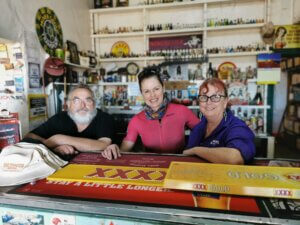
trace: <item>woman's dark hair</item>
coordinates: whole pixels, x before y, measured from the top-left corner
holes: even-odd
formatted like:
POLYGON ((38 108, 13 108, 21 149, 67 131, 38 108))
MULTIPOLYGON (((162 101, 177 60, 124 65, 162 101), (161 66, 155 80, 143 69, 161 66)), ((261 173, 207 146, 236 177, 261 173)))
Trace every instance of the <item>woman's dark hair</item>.
POLYGON ((279 31, 282 29, 284 31, 283 36, 287 33, 287 31, 285 27, 281 26, 277 28, 276 33, 276 37, 278 37, 279 31))
POLYGON ((139 87, 141 92, 141 85, 142 81, 149 78, 154 77, 158 80, 161 85, 164 86, 163 82, 161 78, 160 71, 160 67, 154 66, 150 67, 146 67, 139 73, 138 77, 139 87))
POLYGON ((200 95, 202 90, 204 89, 206 90, 205 92, 206 94, 209 90, 208 89, 208 85, 214 86, 214 87, 218 88, 219 91, 224 91, 224 94, 227 98, 228 94, 227 88, 225 84, 221 79, 217 78, 209 78, 207 79, 203 82, 199 88, 199 95, 200 95))

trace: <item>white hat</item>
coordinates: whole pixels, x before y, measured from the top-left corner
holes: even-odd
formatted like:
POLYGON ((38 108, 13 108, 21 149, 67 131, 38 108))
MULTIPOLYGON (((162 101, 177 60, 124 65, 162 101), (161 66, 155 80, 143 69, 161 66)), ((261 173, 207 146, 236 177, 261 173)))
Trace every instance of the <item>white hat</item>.
POLYGON ((0 186, 8 186, 21 184, 30 182, 35 180, 44 178, 50 175, 63 166, 67 164, 67 162, 61 159, 47 148, 47 147, 41 144, 36 144, 21 142, 16 144, 4 147, 0 154, 0 186))
POLYGON ((262 26, 260 31, 262 39, 265 44, 272 44, 274 40, 275 36, 275 28, 273 23, 271 22, 266 23, 264 26, 262 26))

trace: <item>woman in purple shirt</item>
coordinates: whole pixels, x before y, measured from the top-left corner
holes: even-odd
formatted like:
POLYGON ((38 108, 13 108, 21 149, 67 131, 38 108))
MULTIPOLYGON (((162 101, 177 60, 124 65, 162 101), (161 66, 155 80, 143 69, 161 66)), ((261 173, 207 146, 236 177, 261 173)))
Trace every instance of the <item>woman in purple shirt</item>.
POLYGON ((199 93, 200 111, 202 115, 201 121, 193 130, 190 136, 187 149, 182 153, 186 155, 196 155, 210 162, 216 163, 237 164, 243 164, 249 162, 254 158, 255 154, 254 134, 243 121, 234 116, 231 111, 227 107, 228 101, 227 90, 225 84, 220 79, 214 78, 206 79, 199 89, 199 93))

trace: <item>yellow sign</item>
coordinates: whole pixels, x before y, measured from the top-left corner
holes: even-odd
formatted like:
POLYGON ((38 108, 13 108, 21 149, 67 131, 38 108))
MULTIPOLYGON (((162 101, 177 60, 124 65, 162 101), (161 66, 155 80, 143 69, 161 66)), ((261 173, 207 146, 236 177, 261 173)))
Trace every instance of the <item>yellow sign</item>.
POLYGON ((114 43, 111 49, 111 52, 114 57, 125 57, 129 56, 130 52, 130 50, 129 46, 126 42, 122 41, 117 41, 119 42, 114 43))
POLYGON ((249 166, 231 165, 219 164, 197 163, 172 162, 164 182, 164 188, 180 189, 207 192, 230 194, 238 195, 257 196, 271 197, 300 199, 300 168, 282 167, 249 166))
POLYGON ((273 42, 273 46, 275 49, 290 48, 300 48, 300 25, 281 25, 279 26, 275 26, 275 37, 273 42))
POLYGON ((167 168, 155 168, 133 167, 114 166, 92 165, 70 164, 48 177, 47 179, 50 180, 76 181, 81 182, 96 182, 100 183, 121 184, 146 185, 145 186, 163 186, 163 181, 167 172, 167 168))
POLYGON ((40 119, 45 119, 47 118, 46 103, 46 95, 42 94, 29 94, 28 97, 29 118, 30 121, 40 119))

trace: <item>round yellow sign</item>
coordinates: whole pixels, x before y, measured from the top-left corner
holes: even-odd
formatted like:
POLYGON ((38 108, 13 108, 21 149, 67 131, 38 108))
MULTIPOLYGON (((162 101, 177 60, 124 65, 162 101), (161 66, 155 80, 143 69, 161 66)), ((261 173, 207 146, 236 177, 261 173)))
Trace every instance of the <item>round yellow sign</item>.
POLYGON ((113 45, 111 49, 111 52, 114 57, 125 57, 129 56, 130 52, 130 50, 129 46, 126 42, 122 41, 119 41, 114 44, 113 45))

